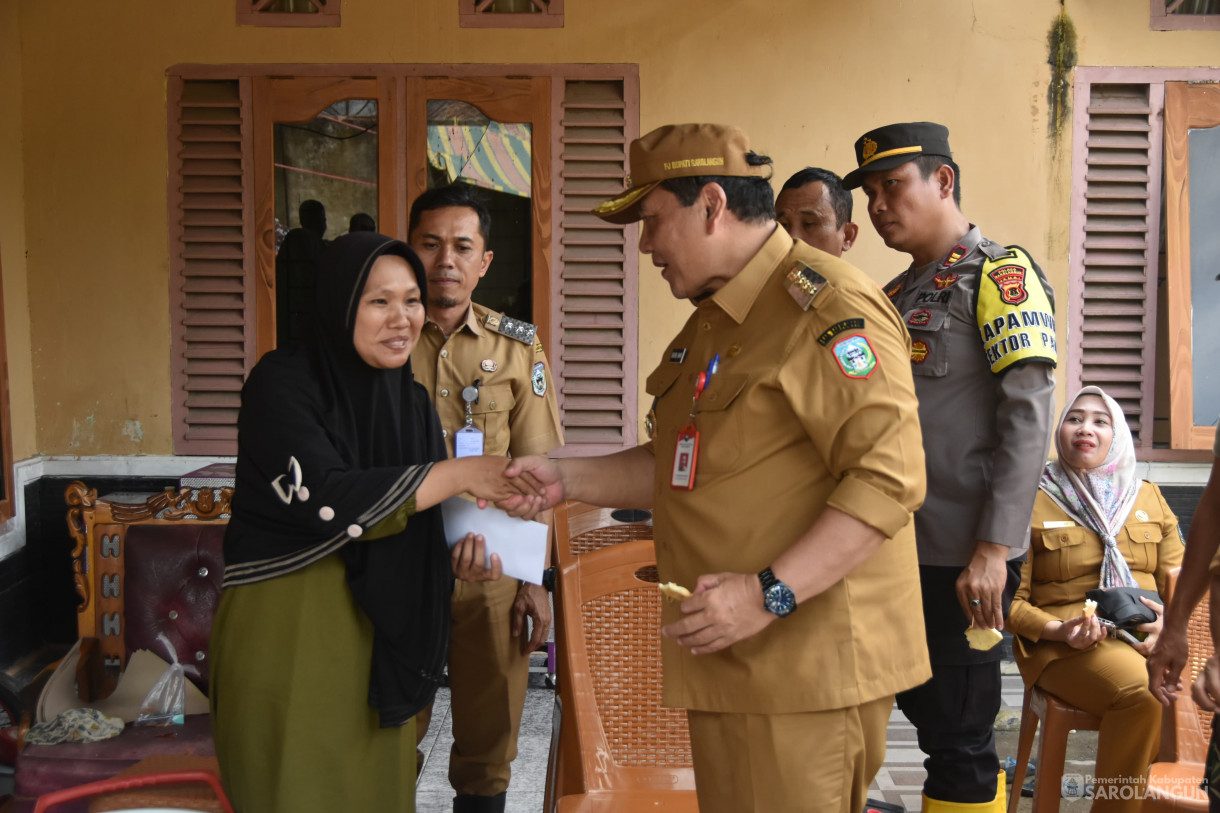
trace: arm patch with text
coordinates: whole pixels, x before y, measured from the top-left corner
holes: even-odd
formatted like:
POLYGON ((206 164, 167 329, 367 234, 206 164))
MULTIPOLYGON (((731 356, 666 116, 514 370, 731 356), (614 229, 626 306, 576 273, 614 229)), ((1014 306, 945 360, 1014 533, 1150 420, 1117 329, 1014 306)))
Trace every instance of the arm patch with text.
POLYGON ((979 273, 976 318, 988 365, 993 373, 999 373, 1020 362, 1037 361, 1057 365, 1054 311, 1047 284, 1040 270, 1024 250, 1016 246, 1009 246, 1005 255, 985 261, 979 273))

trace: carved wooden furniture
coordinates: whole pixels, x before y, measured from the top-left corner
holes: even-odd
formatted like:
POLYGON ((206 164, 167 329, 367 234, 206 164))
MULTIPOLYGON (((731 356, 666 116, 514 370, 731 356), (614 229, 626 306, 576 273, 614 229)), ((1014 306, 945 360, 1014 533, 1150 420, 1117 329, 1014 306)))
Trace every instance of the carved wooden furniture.
MULTIPOLYGON (((95 490, 78 481, 70 484, 65 493, 68 526, 76 545, 72 553, 75 585, 80 599, 77 624, 82 649, 76 676, 81 705, 110 695, 131 652, 146 648, 168 662, 177 659, 188 678, 206 693, 208 685, 208 643, 223 578, 223 537, 229 514, 232 488, 167 489, 138 504, 100 500, 95 490)), ((17 813, 30 809, 36 798, 54 791, 107 778, 148 757, 165 754, 215 756, 208 715, 189 715, 184 726, 127 727, 119 737, 95 743, 28 746, 17 755, 17 813)), ((83 802, 68 802, 59 809, 70 813, 75 805, 83 811, 83 802)))

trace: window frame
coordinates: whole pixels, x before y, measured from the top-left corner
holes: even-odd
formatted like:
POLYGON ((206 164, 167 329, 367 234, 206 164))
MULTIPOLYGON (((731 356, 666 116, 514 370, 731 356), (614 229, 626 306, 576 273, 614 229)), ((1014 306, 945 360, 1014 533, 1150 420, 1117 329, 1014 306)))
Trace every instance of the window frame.
POLYGON ((561 28, 564 24, 564 0, 530 0, 536 7, 540 2, 545 4, 545 10, 538 13, 506 12, 492 12, 487 9, 494 0, 458 0, 458 13, 459 27, 466 28, 561 28))
POLYGON ((289 12, 271 12, 262 10, 274 0, 236 0, 236 21, 238 25, 247 25, 269 27, 339 27, 341 23, 341 0, 322 0, 324 8, 315 13, 289 12))
POLYGON ((1169 12, 1168 8, 1173 0, 1150 0, 1150 29, 1164 31, 1179 30, 1220 30, 1220 14, 1202 14, 1194 15, 1174 14, 1169 12))
MULTIPOLYGON (((1068 342, 1067 365, 1065 372, 1069 395, 1088 382, 1083 380, 1083 369, 1088 360, 1081 344, 1087 317, 1083 312, 1087 252, 1086 177, 1089 171, 1090 101, 1093 87, 1100 85, 1147 85, 1148 91, 1149 151, 1154 158, 1149 165, 1146 229, 1143 235, 1146 243, 1144 312, 1147 318, 1144 335, 1151 348, 1142 365, 1141 374, 1142 385, 1141 402, 1144 414, 1153 417, 1157 377, 1157 332, 1161 326, 1158 315, 1157 280, 1161 250, 1161 213, 1164 166, 1164 125, 1166 82, 1220 82, 1220 68, 1152 68, 1087 66, 1074 71, 1074 109, 1069 240, 1068 342)), ((1181 447, 1174 445, 1171 406, 1170 448, 1154 447, 1152 426, 1136 440, 1136 455, 1141 461, 1208 462, 1212 459, 1210 440, 1205 448, 1193 442, 1181 447)))

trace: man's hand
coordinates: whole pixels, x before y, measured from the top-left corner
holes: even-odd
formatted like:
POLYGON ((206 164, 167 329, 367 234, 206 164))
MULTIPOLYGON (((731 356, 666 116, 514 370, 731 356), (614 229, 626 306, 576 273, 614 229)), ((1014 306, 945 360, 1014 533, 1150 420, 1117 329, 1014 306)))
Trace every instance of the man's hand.
POLYGON ((1197 706, 1207 711, 1214 712, 1220 712, 1220 654, 1213 654, 1206 662, 1204 668, 1200 671, 1192 689, 1192 696, 1197 706))
POLYGON ((552 614, 547 592, 543 587, 527 582, 522 582, 517 592, 512 611, 511 631, 513 636, 521 638, 521 654, 525 655, 537 649, 546 641, 551 626, 552 614), (527 614, 532 622, 532 631, 528 638, 525 634, 525 618, 527 614))
POLYGON ((485 539, 482 535, 469 533, 454 546, 451 555, 452 567, 456 578, 472 583, 498 580, 502 574, 502 564, 498 554, 491 554, 490 559, 490 566, 486 568, 485 539))
POLYGON ((990 542, 978 541, 972 558, 956 581, 956 593, 963 612, 976 628, 1003 630, 1003 618, 1002 595, 1007 579, 1007 557, 1011 551, 1008 547, 990 542))
POLYGON ((1187 659, 1188 646, 1184 630, 1174 625, 1165 625, 1160 635, 1153 646, 1146 663, 1149 679, 1149 691, 1162 702, 1165 707, 1169 707, 1176 699, 1178 692, 1182 692, 1181 674, 1187 659))
POLYGON ((679 645, 689 648, 693 656, 716 652, 759 632, 777 618, 766 610, 763 603, 761 584, 756 574, 721 573, 699 576, 693 595, 681 603, 683 618, 662 628, 662 635, 676 639, 679 645))
POLYGON ((532 496, 514 496, 495 504, 513 516, 532 519, 541 511, 554 507, 565 499, 561 472, 557 463, 543 456, 531 455, 514 459, 504 471, 504 475, 512 480, 523 494, 532 496))

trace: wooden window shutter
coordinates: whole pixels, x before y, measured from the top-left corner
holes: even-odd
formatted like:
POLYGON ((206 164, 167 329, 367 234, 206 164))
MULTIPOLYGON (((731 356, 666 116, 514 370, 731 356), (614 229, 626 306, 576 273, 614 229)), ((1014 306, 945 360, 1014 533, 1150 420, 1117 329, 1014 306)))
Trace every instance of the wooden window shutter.
POLYGON ((1085 119, 1084 150, 1083 183, 1075 186, 1083 189, 1083 212, 1073 230, 1072 271, 1067 310, 1069 314, 1069 395, 1081 386, 1098 385, 1116 399, 1125 412, 1137 447, 1152 447, 1155 387, 1157 247, 1160 218, 1160 133, 1153 123, 1149 84, 1089 84, 1085 119))
POLYGON ((556 213, 557 269, 556 327, 559 351, 554 363, 568 455, 615 451, 636 444, 638 264, 634 243, 628 246, 628 235, 636 229, 605 223, 590 212, 600 202, 621 193, 626 170, 628 144, 639 127, 628 115, 632 85, 620 78, 605 80, 565 79, 558 116, 560 149, 554 151, 559 202, 556 213))
POLYGON ((169 134, 169 225, 171 268, 172 361, 174 448, 176 454, 236 455, 237 418, 244 375, 255 362, 253 296, 246 296, 253 279, 253 241, 246 224, 252 222, 249 162, 244 146, 249 144, 250 98, 248 80, 198 81, 170 77, 169 134))

